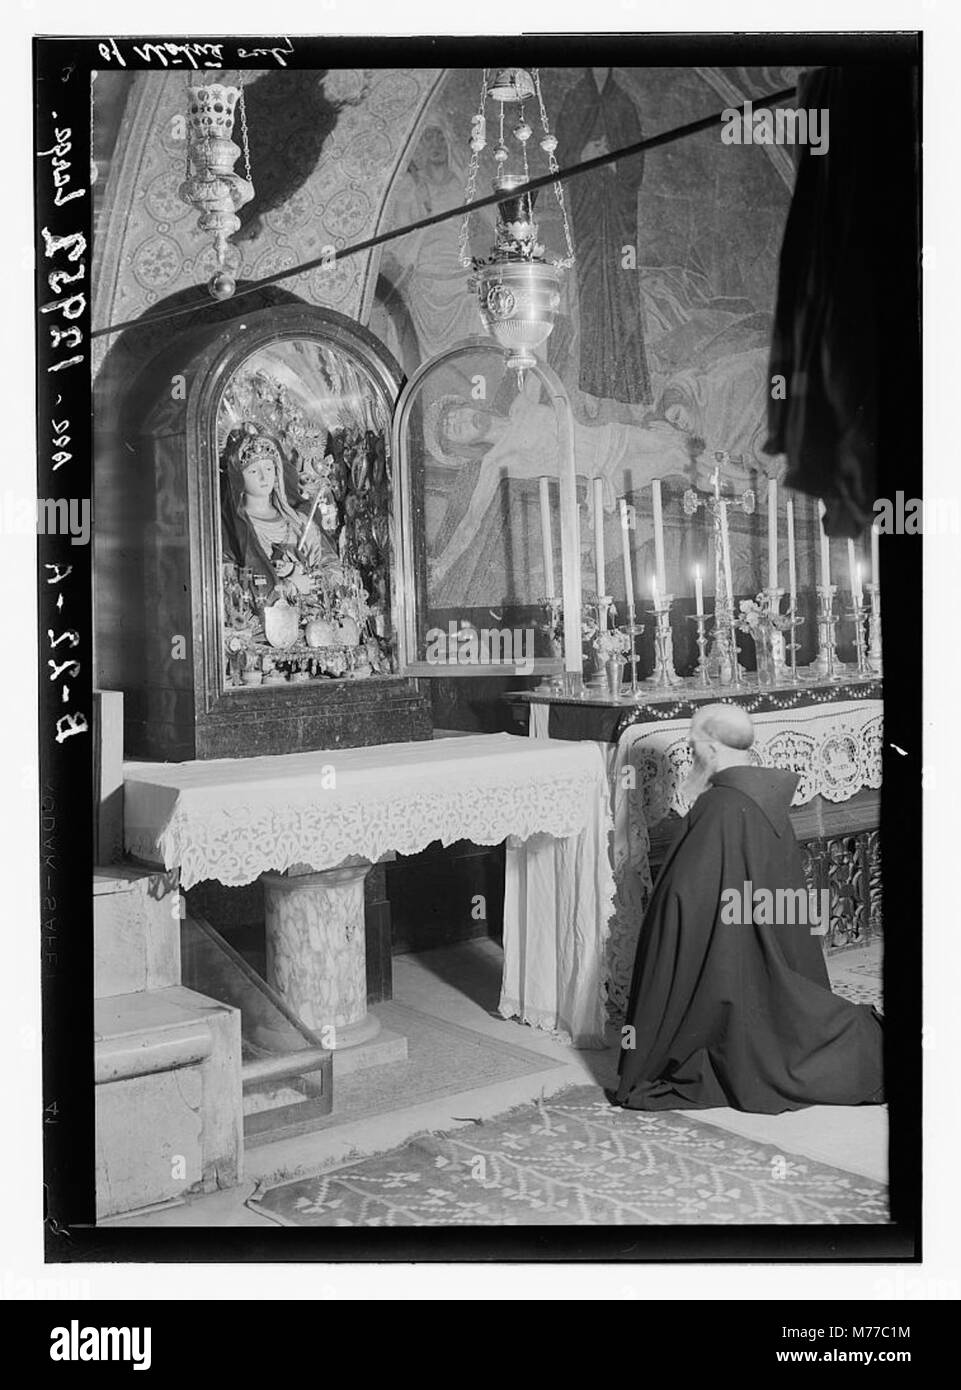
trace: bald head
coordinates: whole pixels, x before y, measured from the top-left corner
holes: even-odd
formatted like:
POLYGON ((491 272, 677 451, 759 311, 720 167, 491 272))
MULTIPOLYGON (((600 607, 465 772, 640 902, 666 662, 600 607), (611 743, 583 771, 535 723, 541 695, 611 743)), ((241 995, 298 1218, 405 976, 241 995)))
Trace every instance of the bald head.
POLYGON ((741 706, 724 703, 715 703, 700 708, 691 721, 691 737, 719 744, 725 748, 738 751, 748 750, 754 742, 754 727, 749 714, 741 706))

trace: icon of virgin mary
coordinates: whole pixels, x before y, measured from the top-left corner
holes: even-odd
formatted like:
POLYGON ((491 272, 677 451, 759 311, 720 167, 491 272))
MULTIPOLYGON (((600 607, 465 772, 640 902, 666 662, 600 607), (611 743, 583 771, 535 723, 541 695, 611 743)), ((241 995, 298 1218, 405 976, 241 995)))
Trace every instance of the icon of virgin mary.
POLYGON ((266 581, 265 597, 269 597, 280 580, 293 579, 311 570, 339 567, 339 558, 332 544, 308 514, 291 505, 287 497, 299 495, 296 471, 276 438, 247 421, 228 435, 221 460, 221 505, 224 562, 263 576, 266 581))

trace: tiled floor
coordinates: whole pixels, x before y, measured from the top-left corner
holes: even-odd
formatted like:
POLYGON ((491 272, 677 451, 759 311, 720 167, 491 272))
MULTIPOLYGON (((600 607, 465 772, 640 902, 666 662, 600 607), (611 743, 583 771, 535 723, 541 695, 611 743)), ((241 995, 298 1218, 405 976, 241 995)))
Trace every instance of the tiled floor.
MULTIPOLYGON (((391 1149, 423 1130, 451 1130, 474 1119, 490 1118, 524 1102, 588 1080, 604 1088, 612 1083, 616 1069, 616 1046, 597 1052, 578 1052, 546 1035, 496 1016, 501 966, 501 949, 492 941, 480 941, 394 959, 394 995, 400 1001, 435 1017, 538 1051, 562 1064, 551 1070, 464 1092, 252 1150, 246 1154, 246 1181, 240 1187, 160 1210, 123 1219, 123 1224, 177 1226, 230 1226, 271 1224, 244 1205, 256 1186, 319 1171, 351 1157, 391 1149)), ((775 1116, 749 1115, 725 1109, 698 1112, 701 1119, 742 1135, 779 1146, 786 1155, 802 1155, 884 1182, 887 1170, 887 1114, 884 1106, 816 1107, 775 1116)), ((880 947, 845 952, 830 963, 841 993, 848 982, 865 981, 876 966, 880 947)))

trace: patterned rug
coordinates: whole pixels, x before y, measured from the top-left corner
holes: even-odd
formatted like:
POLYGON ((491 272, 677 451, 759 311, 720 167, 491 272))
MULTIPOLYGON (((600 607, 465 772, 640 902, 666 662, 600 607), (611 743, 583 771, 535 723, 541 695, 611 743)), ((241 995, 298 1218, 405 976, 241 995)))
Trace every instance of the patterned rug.
POLYGON ((249 1205, 283 1225, 347 1227, 513 1225, 874 1224, 888 1221, 886 1189, 882 1184, 733 1134, 679 1112, 632 1112, 611 1107, 596 1086, 584 1085, 512 1111, 499 1119, 449 1133, 421 1136, 392 1151, 266 1191, 249 1205))
POLYGON ((883 1012, 882 980, 883 952, 881 943, 876 942, 863 947, 857 947, 833 953, 826 959, 833 992, 855 1003, 873 1005, 883 1012))

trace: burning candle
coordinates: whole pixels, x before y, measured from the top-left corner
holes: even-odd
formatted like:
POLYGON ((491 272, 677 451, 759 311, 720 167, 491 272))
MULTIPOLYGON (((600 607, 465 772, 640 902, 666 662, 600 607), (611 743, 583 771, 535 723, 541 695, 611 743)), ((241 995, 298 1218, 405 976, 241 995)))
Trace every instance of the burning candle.
POLYGON ((605 560, 604 537, 603 484, 603 479, 595 477, 593 481, 593 514, 595 557, 596 587, 598 598, 606 594, 605 577, 606 567, 605 560))
POLYGON ((790 606, 792 610, 796 608, 796 563, 793 500, 790 496, 786 503, 787 536, 788 556, 788 571, 790 602, 790 606))
POLYGON ((553 548, 550 511, 549 480, 545 475, 539 479, 540 506, 540 514, 545 577, 545 595, 548 600, 553 600, 555 596, 554 581, 553 548))
POLYGON ((661 483, 659 479, 654 479, 652 483, 652 493, 655 551, 655 564, 656 576, 662 592, 667 591, 666 580, 663 523, 661 489, 661 483))
POLYGON ((769 562, 768 577, 768 587, 775 590, 778 586, 778 497, 777 482, 773 477, 768 479, 768 558, 769 562))
POLYGON ((818 505, 818 512, 820 523, 820 560, 821 586, 827 588, 830 584, 830 550, 829 541, 824 528, 825 505, 823 501, 819 500, 818 505))
POLYGON ((879 533, 876 521, 872 522, 871 531, 871 581, 875 586, 879 586, 880 577, 879 558, 879 533))
POLYGON ((635 602, 630 553, 630 535, 628 505, 626 499, 622 498, 620 502, 620 514, 623 542, 623 560, 626 602, 629 608, 633 608, 635 602))
POLYGON ((703 587, 701 566, 699 564, 694 566, 696 613, 700 614, 704 612, 703 587))

